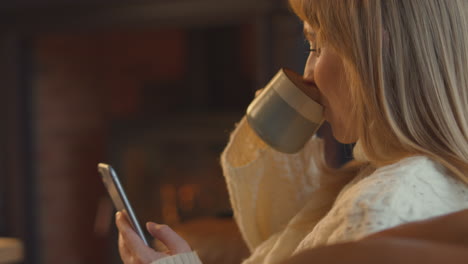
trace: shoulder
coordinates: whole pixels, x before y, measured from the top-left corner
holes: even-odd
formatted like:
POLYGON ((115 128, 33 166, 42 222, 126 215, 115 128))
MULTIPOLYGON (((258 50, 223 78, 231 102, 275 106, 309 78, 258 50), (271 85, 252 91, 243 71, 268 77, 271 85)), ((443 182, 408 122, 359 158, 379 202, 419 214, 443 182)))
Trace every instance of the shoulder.
MULTIPOLYGON (((403 218, 408 218, 408 220, 416 220, 423 217, 427 212, 423 209, 432 210, 436 207, 443 206, 447 206, 447 210, 454 210, 461 206, 460 202, 466 202, 468 195, 468 191, 467 186, 460 181, 451 176, 447 170, 441 165, 424 156, 416 156, 403 159, 396 163, 379 168, 370 175, 352 182, 344 189, 337 199, 337 203, 346 204, 352 208, 364 206, 370 210, 381 211, 391 211, 403 218)), ((440 211, 445 211, 442 207, 440 211)))
POLYGON ((352 182, 341 192, 328 216, 329 220, 335 218, 338 230, 336 239, 357 239, 366 235, 404 223, 414 221, 421 220, 467 208, 468 202, 468 188, 465 184, 451 176, 443 166, 425 156, 417 156, 406 158, 394 164, 379 168, 370 175, 352 182), (332 217, 334 215, 340 217, 332 217))
POLYGON ((359 239, 370 234, 408 222, 420 220, 460 210, 468 207, 468 189, 466 185, 451 176, 444 167, 428 158, 423 156, 416 156, 401 160, 394 164, 379 168, 369 175, 364 177, 358 177, 346 186, 340 193, 331 209, 327 214, 317 225, 304 241, 303 246, 308 247, 359 239))
POLYGON ((451 192, 453 188, 458 189, 462 194, 467 186, 451 175, 447 169, 440 164, 424 156, 415 156, 403 159, 396 163, 379 168, 369 175, 356 180, 349 184, 344 192, 351 194, 354 193, 362 195, 371 195, 375 192, 375 195, 384 196, 399 194, 406 192, 410 195, 420 194, 424 191, 430 191, 436 194, 442 194, 447 191, 451 192))

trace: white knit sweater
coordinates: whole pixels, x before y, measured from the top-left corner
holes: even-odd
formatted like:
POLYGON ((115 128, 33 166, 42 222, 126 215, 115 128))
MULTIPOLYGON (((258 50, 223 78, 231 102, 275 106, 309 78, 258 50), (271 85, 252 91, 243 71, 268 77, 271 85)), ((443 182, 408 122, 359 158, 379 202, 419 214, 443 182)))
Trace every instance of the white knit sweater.
MULTIPOLYGON (((458 180, 450 176, 444 167, 423 156, 418 156, 404 159, 394 164, 377 169, 370 174, 359 175, 343 188, 326 215, 320 219, 315 219, 323 201, 334 199, 321 190, 329 184, 329 180, 322 177, 312 154, 323 149, 321 139, 313 138, 299 154, 282 154, 266 146, 257 138, 244 119, 235 130, 221 159, 235 217, 244 238, 252 253, 242 264, 278 263, 302 250, 335 243, 359 239, 372 233, 404 223, 428 218, 468 208, 468 187, 458 180)), ((188 253, 183 255, 177 255, 153 262, 159 264, 178 264, 201 263, 195 253, 188 253)), ((360 155, 359 151, 355 148, 355 157, 360 155)))

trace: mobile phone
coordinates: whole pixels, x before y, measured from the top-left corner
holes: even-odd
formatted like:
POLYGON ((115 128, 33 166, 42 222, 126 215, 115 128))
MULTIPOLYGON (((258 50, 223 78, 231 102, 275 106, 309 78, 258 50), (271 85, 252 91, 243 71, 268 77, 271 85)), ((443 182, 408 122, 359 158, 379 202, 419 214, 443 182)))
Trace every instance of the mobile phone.
POLYGON ((129 221, 135 231, 146 245, 149 246, 148 242, 142 230, 137 218, 127 197, 123 187, 114 169, 110 165, 103 163, 98 163, 98 170, 102 178, 102 180, 115 207, 117 211, 124 211, 128 214, 129 221))

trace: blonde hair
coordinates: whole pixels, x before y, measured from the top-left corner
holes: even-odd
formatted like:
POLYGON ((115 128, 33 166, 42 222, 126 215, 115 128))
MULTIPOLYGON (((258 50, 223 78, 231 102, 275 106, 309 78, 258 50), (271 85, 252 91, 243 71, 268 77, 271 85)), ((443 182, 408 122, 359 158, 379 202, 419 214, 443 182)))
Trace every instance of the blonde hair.
POLYGON ((442 164, 453 174, 468 184, 468 99, 468 32, 466 7, 462 0, 289 0, 292 8, 299 17, 317 31, 318 39, 336 50, 342 57, 347 73, 355 109, 353 115, 358 117, 355 125, 362 148, 371 163, 377 167, 395 162, 405 157, 417 155, 424 155, 442 164))

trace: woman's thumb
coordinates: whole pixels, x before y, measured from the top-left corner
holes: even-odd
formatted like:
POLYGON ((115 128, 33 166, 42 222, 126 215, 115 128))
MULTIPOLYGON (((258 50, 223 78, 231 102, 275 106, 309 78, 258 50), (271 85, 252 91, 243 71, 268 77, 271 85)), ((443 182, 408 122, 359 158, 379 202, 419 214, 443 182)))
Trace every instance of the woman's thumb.
POLYGON ((159 225, 153 222, 147 222, 146 225, 146 227, 148 231, 152 236, 156 238, 157 233, 157 229, 159 225))
POLYGON ((166 247, 170 250, 172 254, 176 254, 190 252, 192 251, 190 247, 187 242, 168 226, 166 225, 160 225, 153 222, 147 222, 146 226, 151 235, 159 240, 166 245, 166 247))

